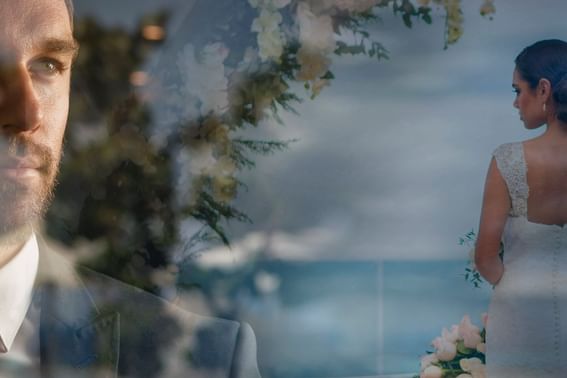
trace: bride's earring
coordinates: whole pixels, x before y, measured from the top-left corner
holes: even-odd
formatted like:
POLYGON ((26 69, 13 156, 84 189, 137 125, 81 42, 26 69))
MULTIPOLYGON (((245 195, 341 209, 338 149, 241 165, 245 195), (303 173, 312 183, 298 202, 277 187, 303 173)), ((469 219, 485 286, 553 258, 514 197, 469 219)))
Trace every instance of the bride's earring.
POLYGON ((546 113, 546 103, 543 103, 543 112, 546 113))

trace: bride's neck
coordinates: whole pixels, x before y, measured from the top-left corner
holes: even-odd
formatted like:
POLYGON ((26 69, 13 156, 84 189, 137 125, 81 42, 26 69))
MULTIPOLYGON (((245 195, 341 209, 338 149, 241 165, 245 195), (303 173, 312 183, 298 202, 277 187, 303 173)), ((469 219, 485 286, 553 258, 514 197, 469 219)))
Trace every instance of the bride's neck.
POLYGON ((548 122, 546 130, 542 136, 546 138, 552 138, 556 142, 563 142, 567 143, 567 124, 560 121, 556 119, 548 122))

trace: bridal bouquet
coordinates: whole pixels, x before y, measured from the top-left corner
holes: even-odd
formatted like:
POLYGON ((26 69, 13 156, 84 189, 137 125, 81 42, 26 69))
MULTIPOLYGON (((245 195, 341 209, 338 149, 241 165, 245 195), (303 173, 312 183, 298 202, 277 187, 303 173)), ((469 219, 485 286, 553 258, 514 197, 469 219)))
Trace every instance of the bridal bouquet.
POLYGON ((487 313, 482 314, 482 320, 484 328, 482 330, 472 323, 469 316, 465 315, 462 319, 459 325, 454 325, 449 329, 443 328, 441 336, 435 338, 431 343, 435 350, 425 355, 421 358, 421 363, 420 374, 413 378, 485 378, 485 331, 487 319, 487 313))

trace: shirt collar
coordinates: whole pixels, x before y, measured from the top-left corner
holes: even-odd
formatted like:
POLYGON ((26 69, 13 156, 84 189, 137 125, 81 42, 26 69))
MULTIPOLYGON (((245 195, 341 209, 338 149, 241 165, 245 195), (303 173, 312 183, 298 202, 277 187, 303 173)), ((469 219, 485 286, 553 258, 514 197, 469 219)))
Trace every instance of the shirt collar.
POLYGON ((39 255, 39 248, 35 234, 33 232, 22 248, 5 266, 0 269, 0 308, 6 309, 0 312, 0 352, 5 353, 9 351, 16 336, 23 322, 31 302, 34 283, 37 274, 39 255))

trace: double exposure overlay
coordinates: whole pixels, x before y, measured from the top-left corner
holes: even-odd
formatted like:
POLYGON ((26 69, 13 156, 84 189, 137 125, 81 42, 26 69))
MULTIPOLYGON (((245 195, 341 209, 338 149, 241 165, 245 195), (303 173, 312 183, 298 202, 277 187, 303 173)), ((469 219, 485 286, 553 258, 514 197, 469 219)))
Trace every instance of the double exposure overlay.
MULTIPOLYGON (((262 377, 410 377, 447 371, 448 361, 456 360, 455 369, 476 378, 483 375, 485 319, 492 287, 481 280, 470 263, 469 251, 474 245, 485 176, 493 149, 506 141, 531 137, 536 132, 523 130, 512 103, 511 81, 515 55, 526 45, 544 38, 565 38, 564 20, 567 5, 559 1, 443 0, 101 0, 74 0, 74 35, 80 47, 72 68, 69 116, 53 200, 41 224, 47 242, 71 261, 87 268, 85 278, 108 307, 122 313, 120 336, 126 343, 101 353, 108 361, 125 357, 124 371, 118 364, 117 376, 166 377, 192 372, 197 377, 235 376, 235 365, 218 363, 227 354, 225 339, 242 340, 262 377), (121 301, 123 289, 108 291, 92 270, 140 289, 130 302, 121 301), (143 366, 135 358, 117 351, 127 347, 149 357, 143 366), (166 300, 155 305, 148 293, 166 300), (184 334, 191 333, 191 342, 182 342, 184 334)), ((53 306, 65 306, 76 294, 58 293, 53 306)), ((81 359, 66 351, 52 357, 67 362, 81 359)), ((55 324, 51 330, 58 337, 68 330, 55 324)), ((254 370, 243 362, 242 377, 254 370)))

